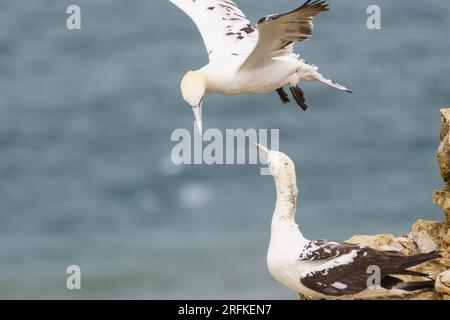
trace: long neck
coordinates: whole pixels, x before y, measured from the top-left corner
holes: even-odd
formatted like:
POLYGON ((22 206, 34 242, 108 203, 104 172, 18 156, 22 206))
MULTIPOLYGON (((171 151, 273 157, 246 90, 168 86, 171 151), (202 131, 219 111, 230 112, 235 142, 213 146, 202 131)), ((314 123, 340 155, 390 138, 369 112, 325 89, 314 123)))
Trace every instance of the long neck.
POLYGON ((291 222, 289 221, 295 222, 295 216, 297 204, 297 197, 298 191, 295 179, 295 173, 283 179, 279 178, 275 178, 276 190, 276 208, 274 214, 274 218, 291 222))
POLYGON ((283 247, 288 246, 301 246, 307 241, 304 237, 295 221, 295 217, 297 204, 297 197, 298 191, 295 179, 295 173, 288 179, 275 179, 276 187, 276 206, 272 221, 271 232, 271 244, 275 246, 275 248, 277 243, 283 247))

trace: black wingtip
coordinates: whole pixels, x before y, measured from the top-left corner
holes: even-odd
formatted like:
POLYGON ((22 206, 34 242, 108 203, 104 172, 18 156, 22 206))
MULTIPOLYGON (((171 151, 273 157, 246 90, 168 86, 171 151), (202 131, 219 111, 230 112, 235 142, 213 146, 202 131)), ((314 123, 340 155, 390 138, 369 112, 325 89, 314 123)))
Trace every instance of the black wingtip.
POLYGON ((323 11, 328 11, 329 9, 329 4, 325 1, 327 0, 308 0, 298 9, 304 9, 302 8, 318 5, 316 6, 321 6, 323 7, 323 11))
POLYGON ((354 94, 354 92, 350 90, 345 90, 347 93, 354 94))
POLYGON ((419 254, 415 255, 407 256, 405 262, 401 265, 400 270, 408 269, 409 268, 426 262, 432 260, 440 258, 442 258, 442 256, 439 251, 431 251, 433 252, 423 254, 419 254))

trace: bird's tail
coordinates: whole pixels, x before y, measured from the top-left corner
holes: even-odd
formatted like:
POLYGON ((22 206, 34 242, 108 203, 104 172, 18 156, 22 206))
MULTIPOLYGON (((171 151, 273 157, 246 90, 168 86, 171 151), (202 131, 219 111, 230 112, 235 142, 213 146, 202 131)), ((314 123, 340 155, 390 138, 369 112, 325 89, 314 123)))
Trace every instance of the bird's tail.
POLYGON ((418 290, 434 288, 435 280, 428 274, 417 271, 406 269, 440 257, 442 257, 438 251, 434 251, 429 253, 406 256, 393 251, 388 251, 383 254, 389 256, 393 259, 398 261, 400 266, 389 274, 392 274, 384 277, 381 284, 385 289, 399 289, 405 291, 414 292, 418 290), (392 275, 406 275, 418 277, 427 278, 427 280, 419 281, 412 281, 406 282, 392 275))
POLYGON ((435 280, 429 276, 424 274, 418 273, 412 271, 411 273, 401 273, 406 275, 407 274, 411 275, 414 273, 415 276, 426 277, 428 278, 428 280, 418 281, 413 281, 405 282, 397 277, 391 276, 387 276, 382 279, 381 285, 382 287, 390 290, 393 289, 398 289, 411 292, 419 290, 426 289, 434 288, 435 280))
POLYGON ((434 280, 430 280, 426 281, 408 282, 406 282, 401 283, 394 288, 399 289, 407 291, 414 291, 434 288, 435 282, 434 280))
POLYGON ((404 282, 398 283, 395 287, 402 290, 409 291, 415 291, 425 289, 434 288, 435 281, 430 275, 415 271, 406 269, 423 263, 441 257, 440 253, 438 251, 434 251, 429 253, 407 256, 405 260, 402 264, 397 272, 393 272, 393 274, 402 275, 409 275, 428 278, 429 280, 424 281, 408 282, 404 282))
POLYGON ((335 88, 339 90, 345 91, 349 93, 353 93, 349 89, 342 85, 332 80, 328 79, 327 79, 320 74, 320 73, 316 71, 313 76, 315 80, 319 81, 331 87, 335 88))
POLYGON ((433 252, 422 254, 407 256, 404 261, 399 268, 399 271, 402 270, 412 267, 431 260, 442 257, 438 251, 433 251, 433 252))

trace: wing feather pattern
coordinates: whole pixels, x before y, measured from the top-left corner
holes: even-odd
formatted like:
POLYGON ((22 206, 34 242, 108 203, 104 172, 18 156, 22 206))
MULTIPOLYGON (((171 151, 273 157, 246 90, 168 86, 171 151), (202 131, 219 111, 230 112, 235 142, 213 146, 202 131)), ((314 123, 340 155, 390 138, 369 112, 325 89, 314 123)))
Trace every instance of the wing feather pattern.
POLYGON ((266 59, 285 53, 292 52, 292 48, 291 44, 297 41, 304 41, 309 39, 312 34, 313 26, 313 18, 323 11, 329 11, 328 4, 323 0, 308 0, 303 5, 292 11, 285 13, 267 16, 259 20, 257 27, 259 34, 258 41, 254 49, 240 68, 250 68, 261 63, 266 59))
MULTIPOLYGON (((379 267, 381 286, 389 287, 403 282, 402 281, 390 275, 408 274, 423 277, 427 275, 405 269, 433 259, 437 258, 441 255, 437 252, 407 256, 399 252, 391 251, 378 251, 365 246, 341 242, 334 242, 319 240, 310 242, 299 257, 300 260, 315 261, 323 261, 324 263, 315 269, 301 275, 301 283, 305 286, 317 292, 330 296, 339 296, 355 294, 367 289, 369 284, 368 280, 373 274, 369 268, 374 266, 379 267)), ((403 284, 407 287, 408 283, 403 284)))
POLYGON ((250 23, 244 14, 233 1, 229 0, 169 0, 187 14, 193 21, 196 25, 202 37, 208 52, 209 60, 212 61, 221 59, 231 56, 248 56, 251 51, 254 47, 258 38, 258 32, 250 23))

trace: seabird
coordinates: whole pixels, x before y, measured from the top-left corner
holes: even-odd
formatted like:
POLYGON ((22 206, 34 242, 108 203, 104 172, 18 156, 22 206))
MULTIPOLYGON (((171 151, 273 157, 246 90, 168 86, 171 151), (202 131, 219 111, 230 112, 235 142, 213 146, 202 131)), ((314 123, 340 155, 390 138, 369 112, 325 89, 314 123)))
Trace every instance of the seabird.
POLYGON ((307 109, 303 91, 298 86, 299 81, 319 81, 337 89, 350 92, 347 88, 333 81, 322 76, 318 71, 318 67, 307 63, 294 53, 294 42, 308 40, 312 34, 313 26, 312 19, 321 12, 330 10, 325 1, 309 0, 299 7, 289 12, 262 17, 254 28, 244 14, 232 0, 170 0, 190 17, 198 27, 208 52, 209 63, 197 71, 188 71, 181 81, 181 89, 183 98, 193 109, 198 129, 202 132, 202 105, 205 94, 212 93, 227 95, 250 94, 260 94, 276 91, 283 104, 290 102, 288 94, 284 91, 284 87, 289 87, 293 98, 303 110, 307 109))
POLYGON ((400 296, 413 293, 421 289, 434 287, 434 280, 428 275, 407 269, 441 256, 436 252, 408 256, 396 251, 383 251, 375 250, 363 245, 353 244, 338 241, 318 240, 312 241, 304 237, 295 221, 295 217, 298 191, 296 181, 295 165, 289 157, 281 152, 270 150, 260 145, 256 145, 260 153, 267 161, 268 166, 275 180, 277 197, 275 210, 272 221, 270 242, 267 258, 268 268, 273 277, 283 285, 296 292, 312 298, 321 299, 362 299, 393 296, 400 296), (427 280, 412 282, 405 282, 394 275, 409 275, 427 278, 427 280), (378 281, 368 278, 373 275, 374 268, 379 270, 378 281))

